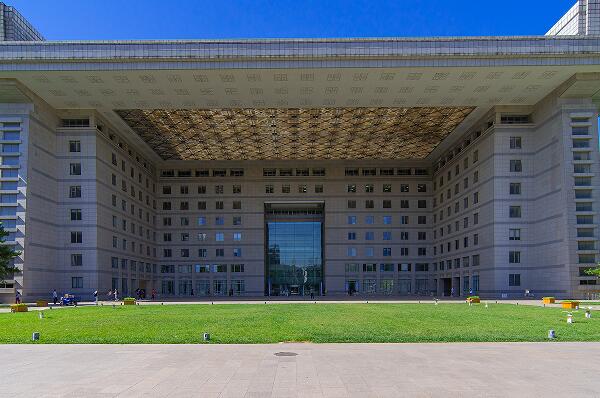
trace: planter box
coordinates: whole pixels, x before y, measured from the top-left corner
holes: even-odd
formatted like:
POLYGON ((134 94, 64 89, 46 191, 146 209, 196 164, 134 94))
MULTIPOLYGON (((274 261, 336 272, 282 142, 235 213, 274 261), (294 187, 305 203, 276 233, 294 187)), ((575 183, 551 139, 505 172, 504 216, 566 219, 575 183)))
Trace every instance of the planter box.
POLYGON ((46 300, 37 300, 36 302, 36 306, 39 307, 48 307, 48 301, 46 300))
POLYGON ((574 309, 578 307, 579 306, 579 302, 575 301, 565 301, 561 303, 563 309, 574 309))
POLYGON ((123 303, 125 304, 123 305, 134 305, 136 304, 136 300, 134 299, 124 299, 123 303))
POLYGON ((28 308, 26 304, 14 304, 10 306, 11 313, 12 312, 28 312, 28 308))
POLYGON ((544 304, 554 304, 555 302, 555 298, 553 297, 545 297, 542 299, 544 304))

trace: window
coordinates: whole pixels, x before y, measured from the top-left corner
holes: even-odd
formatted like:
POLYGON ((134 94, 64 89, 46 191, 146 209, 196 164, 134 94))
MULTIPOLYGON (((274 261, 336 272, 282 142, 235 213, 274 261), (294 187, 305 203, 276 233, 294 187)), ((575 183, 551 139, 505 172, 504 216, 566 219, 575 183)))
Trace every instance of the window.
POLYGON ((72 288, 83 288, 83 277, 72 277, 72 288))
POLYGON ((475 266, 479 266, 480 264, 480 255, 473 255, 472 258, 472 265, 475 266))
POLYGON ((307 193, 307 185, 305 184, 302 184, 298 185, 298 193, 307 193))
POLYGON ((81 175, 81 163, 70 163, 70 175, 81 175))
POLYGON ((513 264, 517 264, 521 262, 521 252, 519 251, 509 251, 509 263, 513 264))
POLYGON ((519 229, 509 229, 509 240, 521 240, 521 230, 519 229))
POLYGON ((347 187, 347 192, 350 193, 356 193, 356 185, 354 184, 348 184, 347 187))
POLYGON ((347 203, 347 207, 348 209, 352 209, 356 208, 356 200, 348 200, 347 203))
POLYGON ((365 224, 372 225, 370 224, 374 224, 374 216, 365 216, 365 224))
POLYGON ((392 249, 390 248, 383 248, 383 256, 391 256, 392 254, 392 249))
POLYGON ((240 248, 233 248, 233 256, 236 257, 241 257, 242 255, 242 249, 240 248))
POLYGON ((422 193, 428 192, 427 191, 427 185, 425 184, 417 184, 417 192, 422 193))
POLYGON ((392 192, 392 185, 390 184, 383 184, 383 192, 386 193, 392 192))
POLYGON ((365 232, 365 240, 369 241, 374 240, 374 232, 370 231, 366 231, 368 232, 365 232))
POLYGON ((222 232, 216 232, 215 235, 215 241, 220 242, 224 241, 224 233, 222 232))
POLYGON ((374 201, 372 200, 366 200, 365 203, 365 208, 370 209, 374 208, 374 201))
POLYGON ((323 193, 324 191, 324 189, 322 184, 315 184, 314 188, 314 192, 317 193, 323 193))
POLYGON ((70 186, 69 191, 69 197, 72 198, 81 198, 82 194, 81 193, 81 186, 70 186))
POLYGON ((70 239, 71 243, 82 243, 82 232, 80 231, 71 231, 70 235, 71 237, 70 239))
POLYGON ((510 194, 513 195, 520 195, 521 193, 521 183, 510 183, 510 194))
POLYGON ((509 217, 512 218, 521 218, 521 206, 510 206, 509 209, 509 217))
POLYGON ((242 190, 241 185, 233 185, 232 188, 232 193, 235 194, 241 194, 242 190))
POLYGON ((79 141, 69 141, 69 152, 73 153, 76 152, 81 152, 81 142, 79 141))
POLYGON ((365 256, 368 257, 373 257, 374 255, 374 248, 372 247, 366 247, 364 250, 365 256))
POLYGON ((347 235, 347 240, 356 240, 356 233, 354 232, 348 232, 347 235))
POLYGON ((522 147, 521 137, 510 137, 510 149, 521 149, 522 147))
POLYGON ((347 250, 347 255, 350 257, 355 257, 357 253, 357 251, 355 247, 349 247, 347 250))
POLYGON ((521 284, 520 278, 520 274, 509 274, 509 286, 520 286, 521 284))
POLYGON ((400 184, 400 192, 404 193, 408 193, 409 191, 409 185, 407 184, 400 184))
POLYGON ((425 200, 418 200, 418 208, 426 208, 427 206, 427 201, 425 200))
POLYGON ((290 185, 286 184, 284 184, 283 186, 282 184, 281 191, 282 193, 286 193, 286 194, 291 192, 291 190, 290 185))
POLYGON ((215 225, 224 225, 224 217, 220 216, 216 216, 218 217, 215 217, 215 225))
POLYGON ((510 160, 510 172, 521 172, 522 170, 522 164, 521 160, 510 160))
POLYGON ((274 192, 274 186, 272 185, 265 185, 265 193, 269 194, 273 194, 274 192))
POLYGON ((427 223, 427 219, 426 216, 418 216, 418 224, 421 224, 422 225, 427 223))
POLYGON ((218 257, 224 257, 224 249, 222 248, 218 248, 216 249, 215 250, 215 256, 218 257))
POLYGON ((372 184, 365 184, 365 193, 373 193, 374 191, 374 185, 372 184))
POLYGON ((76 253, 78 254, 71 254, 71 266, 82 266, 83 260, 82 254, 76 253))
POLYGON ((70 209, 70 217, 71 221, 78 221, 82 220, 82 213, 81 209, 70 209))
POLYGON ((382 235, 382 239, 385 241, 388 241, 392 239, 392 233, 389 231, 384 231, 382 235))
POLYGON ((198 186, 198 194, 206 194, 207 191, 206 186, 202 185, 200 186, 198 186))
POLYGON ((382 205, 382 207, 388 209, 392 207, 392 203, 391 200, 383 200, 382 205))
POLYGON ((354 225, 357 223, 357 219, 356 216, 348 216, 347 219, 347 223, 350 225, 354 225))

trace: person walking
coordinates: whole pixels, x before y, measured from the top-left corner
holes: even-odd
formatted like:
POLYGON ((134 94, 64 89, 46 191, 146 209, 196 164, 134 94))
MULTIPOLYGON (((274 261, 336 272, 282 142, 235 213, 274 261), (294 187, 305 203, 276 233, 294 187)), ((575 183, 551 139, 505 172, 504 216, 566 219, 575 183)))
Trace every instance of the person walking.
POLYGON ((19 292, 20 291, 16 291, 16 293, 15 300, 16 304, 21 304, 21 296, 19 292))
POLYGON ((53 304, 56 305, 58 300, 58 297, 56 289, 53 289, 52 298, 53 296, 53 304))
POLYGON ((454 297, 455 293, 455 290, 453 286, 451 289, 451 297, 454 297))
POLYGON ((118 291, 116 288, 114 291, 114 301, 118 301, 118 291))
POLYGON ((311 300, 314 300, 314 291, 311 287, 310 292, 310 296, 311 300))
POLYGON ((154 301, 156 297, 156 290, 153 288, 151 292, 151 299, 154 301))
POLYGON ((95 305, 98 305, 98 292, 96 289, 93 294, 94 300, 95 301, 95 305))

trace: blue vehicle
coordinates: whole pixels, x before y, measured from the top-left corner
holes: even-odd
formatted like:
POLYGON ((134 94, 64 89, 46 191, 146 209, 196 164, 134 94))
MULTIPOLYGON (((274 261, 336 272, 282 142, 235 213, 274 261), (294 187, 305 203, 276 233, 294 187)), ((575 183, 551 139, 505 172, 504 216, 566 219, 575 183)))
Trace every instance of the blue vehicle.
POLYGON ((61 305, 64 306, 77 306, 77 304, 80 300, 80 298, 70 294, 65 294, 65 295, 61 297, 61 305))

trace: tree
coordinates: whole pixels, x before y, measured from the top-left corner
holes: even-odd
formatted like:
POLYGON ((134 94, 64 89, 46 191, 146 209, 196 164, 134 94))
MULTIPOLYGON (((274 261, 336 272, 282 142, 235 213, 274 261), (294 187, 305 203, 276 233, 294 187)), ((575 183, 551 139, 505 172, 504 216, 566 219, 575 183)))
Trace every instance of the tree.
POLYGON ((0 282, 2 282, 6 277, 14 274, 19 272, 20 270, 12 265, 12 259, 13 259, 22 253, 18 251, 15 251, 13 247, 8 245, 3 245, 5 238, 10 234, 5 231, 2 225, 0 223, 0 282))
POLYGON ((585 273, 592 276, 597 276, 595 277, 600 278, 600 262, 596 268, 592 268, 585 270, 585 273))

